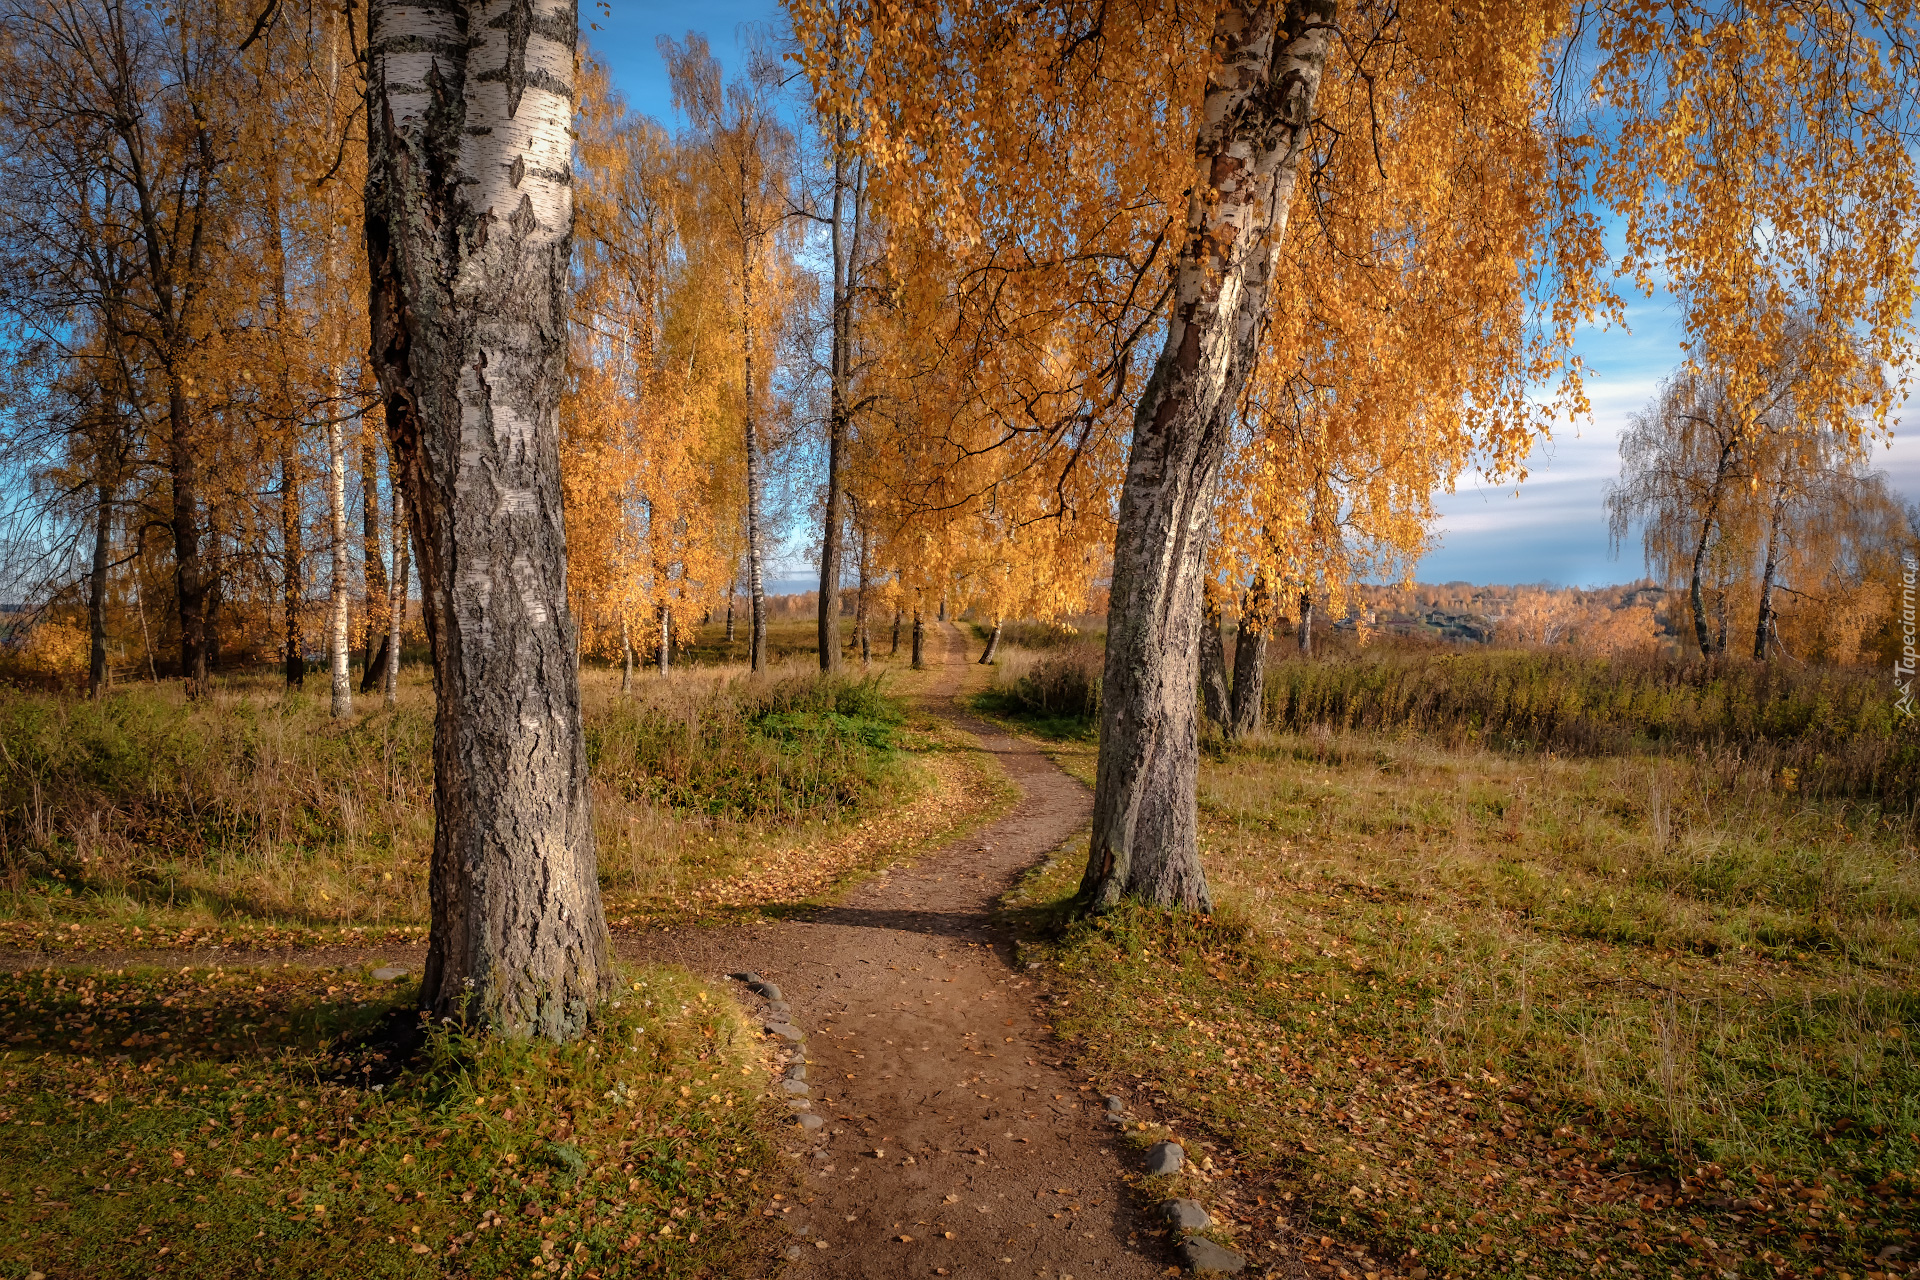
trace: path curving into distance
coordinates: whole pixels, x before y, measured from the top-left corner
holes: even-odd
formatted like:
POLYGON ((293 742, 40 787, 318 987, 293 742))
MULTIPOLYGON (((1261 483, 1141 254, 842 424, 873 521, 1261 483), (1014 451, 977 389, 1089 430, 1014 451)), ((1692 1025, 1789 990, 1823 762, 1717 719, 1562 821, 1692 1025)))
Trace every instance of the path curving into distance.
POLYGON ((944 625, 945 671, 928 693, 928 708, 971 734, 1018 788, 1021 798, 1002 819, 857 886, 841 903, 781 923, 716 929, 687 928, 618 937, 617 948, 629 959, 680 963, 710 978, 748 970, 777 985, 802 1031, 812 1109, 825 1123, 815 1136, 795 1129, 787 1145, 799 1153, 801 1192, 764 1208, 785 1223, 789 1275, 823 1278, 974 1277, 1149 1277, 1164 1271, 1129 1243, 1137 1226, 1121 1182, 1131 1164, 1097 1094, 1071 1076, 1033 1006, 1034 985, 1012 967, 1012 940, 991 921, 995 903, 1021 873, 1068 840, 1089 817, 1091 794, 1038 751, 963 713, 953 704, 968 657, 957 627, 944 625))

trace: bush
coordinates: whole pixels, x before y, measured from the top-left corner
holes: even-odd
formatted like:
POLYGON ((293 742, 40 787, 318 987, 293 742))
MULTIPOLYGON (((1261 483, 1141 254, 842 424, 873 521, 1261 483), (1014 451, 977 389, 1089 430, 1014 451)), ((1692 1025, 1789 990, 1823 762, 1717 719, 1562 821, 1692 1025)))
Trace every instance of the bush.
POLYGON ((745 679, 683 691, 677 700, 614 702, 588 725, 589 760, 595 777, 625 797, 724 820, 793 823, 832 816, 871 799, 884 789, 900 715, 877 681, 819 675, 795 675, 764 680, 745 679))
POLYGON ((1098 716, 1104 661, 1103 644, 1093 641, 1083 640, 1035 653, 1023 649, 1005 649, 995 672, 993 692, 1001 710, 1017 715, 1093 722, 1098 716))

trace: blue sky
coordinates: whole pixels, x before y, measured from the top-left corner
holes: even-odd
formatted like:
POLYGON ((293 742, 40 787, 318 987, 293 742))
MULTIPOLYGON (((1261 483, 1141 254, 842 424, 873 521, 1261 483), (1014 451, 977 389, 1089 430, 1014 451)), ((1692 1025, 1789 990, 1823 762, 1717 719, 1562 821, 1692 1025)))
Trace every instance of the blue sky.
MULTIPOLYGON (((1629 299, 1629 330, 1588 330, 1576 344, 1591 369, 1588 391, 1594 407, 1591 420, 1563 426, 1535 448, 1528 481, 1517 487, 1491 485, 1475 475, 1463 476, 1454 493, 1438 495, 1437 547, 1421 561, 1415 576, 1426 582, 1527 583, 1544 581, 1581 587, 1628 581, 1641 577, 1643 566, 1637 543, 1623 547, 1619 558, 1610 558, 1603 502, 1604 485, 1618 473, 1617 442, 1629 415, 1646 404, 1658 383, 1680 361, 1677 316, 1664 301, 1629 299)), ((587 35, 608 62, 617 83, 635 108, 671 124, 671 101, 655 41, 662 34, 682 40, 689 29, 704 33, 729 74, 744 68, 753 27, 770 28, 779 18, 778 5, 765 0, 704 0, 699 4, 641 0, 612 0, 604 12, 596 3, 583 7, 583 21, 598 22, 602 29, 587 35)), ((1920 499, 1920 445, 1902 435, 1891 450, 1878 450, 1875 462, 1901 494, 1920 499)), ((777 590, 805 590, 805 569, 792 564, 781 571, 777 590)))

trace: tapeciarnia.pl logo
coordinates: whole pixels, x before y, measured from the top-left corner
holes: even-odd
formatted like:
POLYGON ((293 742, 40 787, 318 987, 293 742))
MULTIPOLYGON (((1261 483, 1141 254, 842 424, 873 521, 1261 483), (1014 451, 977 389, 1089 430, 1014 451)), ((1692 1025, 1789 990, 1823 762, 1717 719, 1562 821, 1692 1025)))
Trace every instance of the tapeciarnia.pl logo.
POLYGON ((1916 580, 1920 575, 1920 562, 1910 551, 1902 555, 1901 655, 1895 663, 1895 683, 1901 695, 1895 709, 1911 720, 1917 711, 1913 696, 1913 678, 1920 663, 1920 646, 1916 640, 1916 580))

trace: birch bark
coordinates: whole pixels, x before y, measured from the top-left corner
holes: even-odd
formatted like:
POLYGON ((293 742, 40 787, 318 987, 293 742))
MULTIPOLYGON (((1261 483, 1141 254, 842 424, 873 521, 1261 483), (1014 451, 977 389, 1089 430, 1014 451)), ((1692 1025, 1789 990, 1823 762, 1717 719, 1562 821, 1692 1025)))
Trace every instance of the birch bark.
POLYGON ((570 169, 577 16, 572 0, 374 0, 369 9, 367 230, 373 362, 380 376, 391 453, 402 468, 437 672, 434 853, 430 875, 431 928, 421 998, 434 1015, 475 1019, 509 1035, 567 1038, 578 1033, 611 979, 610 942, 599 893, 576 665, 576 629, 568 611, 557 415, 564 374, 573 207, 570 169))
POLYGON ((1770 642, 1775 629, 1775 608, 1773 600, 1779 557, 1779 537, 1785 513, 1786 483, 1777 484, 1769 519, 1768 532, 1755 635, 1754 656, 1755 661, 1767 661, 1770 642))
POLYGON ((1216 12, 1213 67, 1204 93, 1189 203, 1164 346, 1135 414, 1132 447, 1119 505, 1101 714, 1101 741, 1089 858, 1081 889, 1082 906, 1100 912, 1128 895, 1155 904, 1210 910, 1211 899, 1197 853, 1197 727, 1194 695, 1204 555, 1227 429, 1248 375, 1335 14, 1334 0, 1226 0, 1216 12))
POLYGON ((978 661, 980 665, 991 665, 995 658, 1002 633, 1003 625, 1003 620, 996 618, 981 658, 978 661))
POLYGON ((332 563, 330 589, 328 638, 331 679, 331 716, 344 719, 352 714, 352 694, 348 668, 349 649, 347 522, 345 497, 346 467, 342 425, 337 419, 328 426, 330 545, 332 563))
POLYGON ((751 254, 743 250, 742 274, 745 309, 742 327, 747 507, 746 511, 748 580, 750 597, 749 656, 751 671, 764 670, 767 658, 766 615, 763 540, 763 461, 755 414, 752 272, 751 254))

